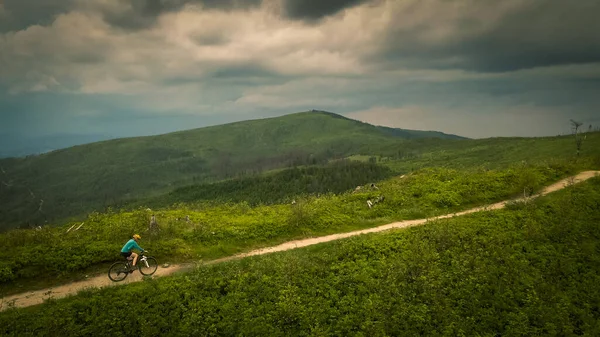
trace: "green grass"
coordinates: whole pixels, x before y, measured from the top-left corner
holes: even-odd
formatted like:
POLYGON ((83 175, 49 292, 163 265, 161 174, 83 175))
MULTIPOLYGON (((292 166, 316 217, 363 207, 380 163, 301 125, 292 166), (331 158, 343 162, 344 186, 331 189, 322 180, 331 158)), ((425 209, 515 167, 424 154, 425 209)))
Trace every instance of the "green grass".
POLYGON ((347 159, 350 160, 361 162, 363 162, 376 161, 376 162, 381 160, 379 156, 360 155, 351 155, 353 156, 348 156, 347 159))
POLYGON ((435 140, 415 140, 413 148, 408 149, 402 148, 395 151, 387 151, 380 153, 381 163, 391 168, 397 172, 407 172, 425 167, 443 167, 468 169, 484 168, 491 169, 504 168, 522 161, 531 164, 542 164, 554 161, 572 160, 589 161, 591 165, 600 165, 600 132, 592 132, 586 134, 579 159, 575 158, 576 148, 574 136, 524 138, 492 138, 460 141, 452 140, 439 141, 435 140))
POLYGON ((18 286, 24 281, 41 279, 40 285, 48 285, 48 279, 58 283, 68 281, 73 275, 96 266, 103 269, 106 263, 117 260, 120 248, 135 231, 143 235, 142 246, 164 262, 212 259, 296 239, 366 228, 394 221, 424 218, 463 210, 474 206, 498 201, 517 195, 522 195, 524 189, 531 192, 574 172, 576 166, 566 163, 558 166, 532 166, 522 165, 499 171, 462 171, 447 169, 426 169, 404 177, 395 177, 379 183, 376 191, 366 186, 362 191, 301 198, 294 204, 260 205, 252 208, 247 202, 222 204, 203 203, 177 204, 171 208, 154 210, 116 211, 90 214, 79 231, 66 233, 72 223, 57 227, 46 227, 39 230, 15 230, 0 234, 0 280, 6 293, 22 290, 18 286), (146 232, 151 214, 155 214, 161 228, 160 233, 153 235, 146 232), (371 209, 367 205, 367 200, 374 200, 381 196, 386 198, 371 209))
POLYGON ((0 172, 0 180, 8 185, 0 184, 0 230, 28 224, 43 225, 47 221, 51 224, 61 223, 70 218, 82 217, 93 210, 97 211, 132 200, 160 195, 186 185, 212 182, 286 167, 325 163, 329 160, 359 153, 368 153, 384 148, 401 146, 407 138, 426 137, 457 138, 452 136, 431 132, 394 132, 329 113, 316 112, 293 114, 281 117, 240 122, 155 136, 110 140, 63 149, 36 156, 0 160, 0 165, 5 173, 0 172), (44 201, 39 213, 40 200, 44 201))
MULTIPOLYGON (((84 219, 89 212, 100 211, 145 199, 159 199, 175 189, 239 178, 244 179, 262 172, 309 165, 320 165, 347 157, 363 161, 373 157, 397 173, 402 174, 426 167, 445 167, 465 169, 488 168, 505 168, 521 161, 541 165, 550 158, 570 161, 575 155, 575 142, 573 136, 530 138, 494 138, 479 140, 459 139, 455 136, 432 132, 421 132, 377 127, 332 114, 319 112, 293 114, 276 118, 241 122, 157 136, 119 139, 72 147, 37 156, 1 160, 0 185, 0 231, 21 226, 58 225, 71 221, 84 219)), ((600 166, 600 132, 587 134, 580 159, 590 166, 600 166)))
POLYGON ((515 205, 509 209, 432 222, 423 226, 387 233, 371 234, 307 248, 202 267, 190 274, 162 278, 125 286, 83 292, 70 298, 50 301, 39 306, 0 312, 0 331, 8 336, 49 335, 59 333, 64 336, 107 334, 116 336, 137 335, 162 335, 329 336, 353 336, 424 335, 469 336, 599 335, 600 331, 600 253, 600 179, 596 178, 526 204, 515 205), (123 319, 123 311, 135 311, 131 319, 123 319))
POLYGON ((253 206, 262 204, 287 203, 306 195, 314 195, 330 193, 340 193, 353 189, 359 185, 376 182, 393 176, 394 172, 390 169, 380 165, 369 163, 364 163, 348 160, 339 160, 327 165, 321 166, 310 166, 287 169, 262 175, 228 180, 210 184, 196 184, 178 188, 164 195, 128 203, 125 207, 155 207, 159 208, 179 203, 186 203, 202 201, 210 202, 214 204, 232 202, 246 202, 253 206))

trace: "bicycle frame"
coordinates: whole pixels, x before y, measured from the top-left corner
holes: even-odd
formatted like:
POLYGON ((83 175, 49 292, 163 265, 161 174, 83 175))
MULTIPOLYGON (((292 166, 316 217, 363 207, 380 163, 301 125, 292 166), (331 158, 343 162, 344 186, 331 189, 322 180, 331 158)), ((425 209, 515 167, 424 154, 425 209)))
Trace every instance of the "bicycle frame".
MULTIPOLYGON (((146 267, 149 268, 151 268, 150 267, 147 261, 147 256, 140 254, 138 258, 138 263, 143 262, 146 267)), ((131 262, 132 264, 133 258, 132 257, 128 257, 127 260, 128 267, 131 267, 131 262)), ((139 267, 139 264, 136 264, 136 267, 139 267)))
POLYGON ((147 261, 147 257, 143 255, 139 260, 139 262, 143 262, 148 269, 150 267, 147 261))

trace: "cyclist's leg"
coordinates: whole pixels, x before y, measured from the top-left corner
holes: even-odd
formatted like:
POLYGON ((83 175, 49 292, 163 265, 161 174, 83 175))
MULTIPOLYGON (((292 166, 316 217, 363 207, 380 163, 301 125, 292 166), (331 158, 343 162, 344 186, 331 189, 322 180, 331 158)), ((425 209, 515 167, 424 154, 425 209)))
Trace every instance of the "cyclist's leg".
POLYGON ((132 251, 131 255, 133 258, 133 262, 132 266, 135 267, 137 262, 138 256, 138 254, 133 252, 132 251))
POLYGON ((126 260, 130 260, 130 256, 132 255, 132 252, 121 252, 121 256, 123 256, 126 260))
POLYGON ((131 269, 130 261, 132 260, 131 254, 132 256, 132 252, 121 252, 121 255, 124 259, 125 257, 127 268, 130 269, 131 269))

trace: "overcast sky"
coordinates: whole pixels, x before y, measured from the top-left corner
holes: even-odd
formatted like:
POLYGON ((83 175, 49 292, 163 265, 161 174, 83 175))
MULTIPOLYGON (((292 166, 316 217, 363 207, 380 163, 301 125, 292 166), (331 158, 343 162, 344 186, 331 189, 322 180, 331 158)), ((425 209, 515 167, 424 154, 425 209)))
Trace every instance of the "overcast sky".
POLYGON ((0 134, 45 135, 60 133, 103 134, 117 137, 161 133, 248 119, 277 116, 312 109, 326 110, 371 123, 408 129, 435 130, 471 137, 556 135, 570 132, 570 118, 600 126, 600 0, 513 0, 493 1, 469 0, 141 0, 0 0, 0 134))

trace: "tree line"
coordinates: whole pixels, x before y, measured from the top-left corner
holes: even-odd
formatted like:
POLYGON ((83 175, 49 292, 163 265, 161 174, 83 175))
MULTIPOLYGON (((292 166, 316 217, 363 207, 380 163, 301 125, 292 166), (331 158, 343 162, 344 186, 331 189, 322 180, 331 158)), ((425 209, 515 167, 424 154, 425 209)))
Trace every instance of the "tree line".
POLYGON ((374 163, 366 163, 348 160, 340 160, 324 166, 293 167, 273 174, 240 178, 209 184, 199 184, 178 188, 172 192, 149 200, 136 201, 136 205, 143 205, 153 207, 159 207, 181 202, 185 203, 205 200, 217 202, 246 202, 252 205, 261 204, 270 204, 289 201, 296 196, 310 194, 340 193, 364 184, 385 179, 395 175, 391 169, 374 163))

